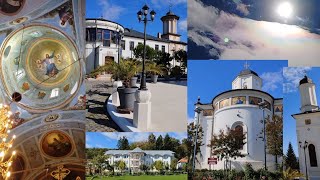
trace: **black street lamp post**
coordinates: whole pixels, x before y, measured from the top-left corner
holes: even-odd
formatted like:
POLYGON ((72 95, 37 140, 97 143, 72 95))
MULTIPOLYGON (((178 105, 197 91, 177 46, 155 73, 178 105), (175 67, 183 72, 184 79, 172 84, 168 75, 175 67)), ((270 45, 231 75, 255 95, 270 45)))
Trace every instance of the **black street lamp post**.
POLYGON ((306 155, 306 149, 308 146, 308 142, 306 141, 305 140, 303 146, 301 141, 299 141, 299 144, 300 148, 303 148, 304 152, 305 167, 306 175, 306 180, 308 180, 309 179, 308 174, 307 162, 306 155))
POLYGON ((145 67, 146 51, 146 30, 147 22, 150 21, 153 21, 156 14, 156 13, 153 9, 150 13, 150 20, 148 20, 147 16, 148 14, 149 7, 146 5, 144 5, 141 10, 137 12, 139 22, 143 21, 144 23, 144 44, 143 55, 142 72, 141 82, 140 86, 140 90, 147 90, 146 83, 145 67))
POLYGON ((258 104, 260 109, 262 109, 263 113, 263 134, 264 150, 264 169, 267 170, 267 164, 266 149, 267 149, 266 144, 266 125, 265 114, 265 110, 267 107, 267 106, 266 102, 262 102, 258 104))

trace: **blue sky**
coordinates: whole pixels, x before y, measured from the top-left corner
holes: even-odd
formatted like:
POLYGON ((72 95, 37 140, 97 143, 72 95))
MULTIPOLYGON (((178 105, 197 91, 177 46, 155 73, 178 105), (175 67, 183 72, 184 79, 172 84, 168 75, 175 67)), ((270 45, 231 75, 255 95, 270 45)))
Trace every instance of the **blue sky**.
POLYGON ((86 2, 86 18, 100 18, 102 15, 105 19, 117 22, 127 28, 132 28, 141 32, 143 32, 143 24, 138 22, 137 16, 137 12, 143 7, 146 2, 150 9, 150 12, 153 8, 157 14, 154 22, 149 23, 147 27, 147 32, 148 34, 156 36, 158 32, 162 33, 162 21, 159 19, 163 16, 168 12, 170 4, 172 4, 172 11, 177 15, 181 17, 178 24, 178 33, 182 35, 181 40, 185 42, 187 41, 187 4, 186 5, 187 0, 173 0, 175 1, 167 0, 136 0, 132 1, 128 0, 91 0, 86 2))
MULTIPOLYGON (((87 132, 86 135, 86 148, 95 148, 93 147, 100 148, 110 148, 114 149, 117 148, 117 143, 119 138, 125 136, 126 136, 130 143, 140 141, 146 141, 151 133, 143 132, 136 133, 132 132, 116 132, 112 133, 108 132, 87 132)), ((186 138, 187 134, 185 133, 178 133, 170 132, 169 135, 180 140, 186 138)), ((163 138, 166 134, 167 133, 161 133, 155 132, 157 133, 153 133, 156 137, 160 136, 161 134, 163 138)))
POLYGON ((290 115, 295 114, 300 112, 300 96, 298 88, 299 82, 305 74, 312 79, 316 86, 316 93, 319 98, 320 90, 318 86, 320 83, 320 79, 318 78, 320 75, 320 68, 300 67, 288 67, 284 69, 284 138, 284 153, 286 153, 289 142, 291 142, 293 146, 296 155, 298 155, 298 146, 296 134, 296 126, 294 118, 290 115))

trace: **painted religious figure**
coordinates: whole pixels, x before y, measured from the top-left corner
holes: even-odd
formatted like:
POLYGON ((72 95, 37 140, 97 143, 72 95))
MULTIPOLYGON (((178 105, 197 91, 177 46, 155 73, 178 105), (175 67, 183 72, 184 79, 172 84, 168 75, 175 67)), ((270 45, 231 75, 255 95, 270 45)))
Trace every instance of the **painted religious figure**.
POLYGON ((246 100, 246 97, 244 96, 239 96, 237 97, 233 97, 232 100, 232 105, 240 104, 244 104, 246 100))
MULTIPOLYGON (((41 60, 39 60, 36 62, 40 65, 44 63, 46 66, 46 72, 45 74, 50 77, 55 77, 58 73, 59 71, 56 66, 55 61, 54 50, 53 53, 51 55, 47 54, 46 55, 45 59, 41 60)), ((60 55, 57 57, 55 57, 59 59, 58 62, 60 59, 60 55)), ((40 67, 42 66, 37 66, 40 67)))
POLYGON ((225 99, 221 101, 220 100, 219 106, 220 104, 219 109, 221 109, 221 108, 231 105, 229 103, 229 99, 225 99))
POLYGON ((0 12, 10 15, 12 14, 12 15, 18 12, 22 8, 24 4, 24 0, 0 0, 0 12))
POLYGON ((249 104, 254 105, 258 105, 261 101, 262 103, 262 99, 257 97, 251 97, 250 95, 249 100, 249 104))

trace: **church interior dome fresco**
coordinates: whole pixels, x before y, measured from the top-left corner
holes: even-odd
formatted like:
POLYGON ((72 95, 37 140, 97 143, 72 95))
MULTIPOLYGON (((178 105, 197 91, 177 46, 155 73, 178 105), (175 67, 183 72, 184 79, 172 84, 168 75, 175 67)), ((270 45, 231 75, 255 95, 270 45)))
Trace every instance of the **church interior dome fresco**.
POLYGON ((1 55, 1 81, 9 98, 13 92, 20 92, 23 97, 19 105, 28 109, 42 111, 53 108, 62 106, 69 102, 79 88, 82 78, 82 70, 77 51, 73 41, 60 31, 47 25, 38 25, 36 24, 18 29, 10 34, 3 43, 0 51, 1 55))
MULTIPOLYGON (((12 175, 6 179, 28 180, 41 179, 50 180, 57 179, 61 172, 66 172, 63 179, 85 179, 85 103, 86 105, 84 78, 84 44, 83 29, 85 0, 56 0, 52 1, 44 0, 0 0, 0 98, 0 102, 9 106, 12 113, 9 117, 13 124, 9 131, 16 136, 11 148, 17 153, 8 169, 12 175), (3 6, 13 2, 15 7, 3 6)), ((0 179, 4 179, 2 173, 0 179)))

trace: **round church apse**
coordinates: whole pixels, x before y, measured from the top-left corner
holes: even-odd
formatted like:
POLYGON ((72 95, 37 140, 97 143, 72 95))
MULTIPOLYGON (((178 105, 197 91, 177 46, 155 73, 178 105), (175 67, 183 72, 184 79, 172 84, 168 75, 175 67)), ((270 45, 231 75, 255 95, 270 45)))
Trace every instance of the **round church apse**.
POLYGON ((17 104, 32 112, 41 112, 64 107, 70 102, 80 87, 82 76, 82 70, 76 47, 73 41, 67 37, 64 33, 50 26, 38 25, 30 25, 11 33, 2 45, 0 53, 1 67, 1 80, 8 97, 10 97, 15 92, 20 92, 22 95, 22 100, 17 104))
POLYGON ((42 139, 41 144, 41 148, 44 153, 49 156, 54 158, 58 158, 63 157, 69 155, 72 151, 72 143, 68 135, 60 131, 52 131, 44 136, 42 139))

